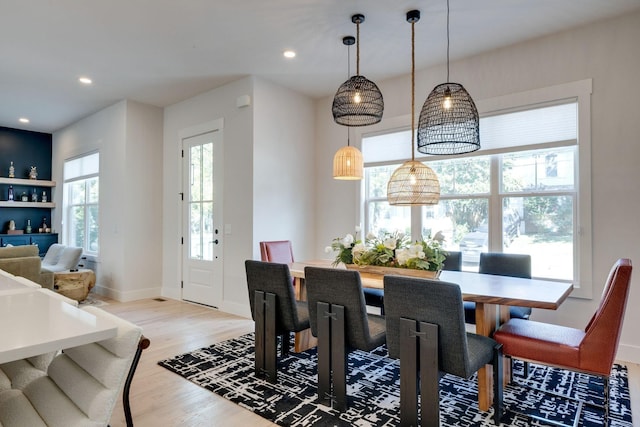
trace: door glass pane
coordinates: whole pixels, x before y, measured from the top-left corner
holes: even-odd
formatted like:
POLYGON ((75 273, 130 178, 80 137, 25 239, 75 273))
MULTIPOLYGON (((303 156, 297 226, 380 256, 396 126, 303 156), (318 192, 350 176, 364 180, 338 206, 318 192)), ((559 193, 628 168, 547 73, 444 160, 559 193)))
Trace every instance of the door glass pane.
POLYGON ((503 206, 503 252, 531 254, 532 259, 532 275, 536 277, 569 280, 573 280, 574 230, 574 200, 572 196, 565 195, 561 196, 513 197, 505 198, 503 206))
POLYGON ((190 164, 190 182, 191 186, 190 195, 190 201, 197 201, 202 200, 202 149, 200 145, 191 147, 190 153, 191 151, 190 164))
POLYGON ((189 161, 190 167, 189 175, 191 180, 189 202, 190 200, 190 258, 210 261, 214 259, 213 248, 215 238, 214 233, 213 214, 214 200, 213 163, 213 142, 208 142, 203 144, 195 145, 190 148, 191 157, 189 161))
POLYGON ((201 205, 198 203, 192 203, 190 208, 190 257, 197 259, 202 259, 203 255, 202 246, 202 232, 201 228, 202 214, 201 205))
POLYGON ((210 201, 213 200, 213 143, 202 144, 202 173, 201 171, 202 179, 202 200, 206 200, 210 201))

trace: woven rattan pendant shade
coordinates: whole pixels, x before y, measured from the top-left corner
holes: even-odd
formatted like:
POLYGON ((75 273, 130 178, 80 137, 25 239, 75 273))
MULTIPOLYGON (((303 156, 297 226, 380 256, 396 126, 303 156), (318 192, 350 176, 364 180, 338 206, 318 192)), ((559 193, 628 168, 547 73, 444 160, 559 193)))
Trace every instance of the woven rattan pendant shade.
POLYGON ((359 74, 359 47, 360 43, 359 24, 364 22, 364 16, 360 14, 352 15, 352 22, 356 23, 357 30, 356 43, 357 50, 356 69, 356 75, 351 77, 338 88, 333 100, 332 111, 335 122, 342 125, 349 126, 365 126, 374 124, 380 122, 382 118, 384 107, 384 103, 382 95, 376 84, 359 74))
POLYGON ((425 154, 441 155, 460 154, 476 151, 480 148, 479 129, 479 117, 474 101, 462 85, 457 83, 444 83, 435 87, 426 100, 421 110, 418 127, 418 151, 425 154))
POLYGON ((404 163, 397 169, 394 172, 387 186, 387 198, 390 205, 429 205, 438 204, 440 193, 440 187, 438 178, 431 168, 418 161, 412 160, 404 163))
POLYGON ((407 20, 411 25, 412 30, 411 93, 411 149, 412 159, 404 163, 394 171, 387 185, 387 200, 390 205, 408 206, 415 205, 431 205, 438 204, 440 195, 440 187, 438 179, 433 170, 424 164, 415 160, 414 156, 415 142, 415 47, 415 35, 414 26, 420 17, 420 12, 416 10, 407 12, 407 20))
POLYGON ((449 82, 449 0, 447 0, 447 82, 436 86, 428 96, 421 110, 418 127, 418 151, 425 154, 438 155, 449 155, 473 152, 480 148, 479 127, 479 117, 474 101, 466 90, 461 84, 449 82))
POLYGON ((337 151, 333 160, 333 178, 341 180, 358 180, 363 178, 363 157, 361 152, 357 148, 350 146, 344 146, 337 151))

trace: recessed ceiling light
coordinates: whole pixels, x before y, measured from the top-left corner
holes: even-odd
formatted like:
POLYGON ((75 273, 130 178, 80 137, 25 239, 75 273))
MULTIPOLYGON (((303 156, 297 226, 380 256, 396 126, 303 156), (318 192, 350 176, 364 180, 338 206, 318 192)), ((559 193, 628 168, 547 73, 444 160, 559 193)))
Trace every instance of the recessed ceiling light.
POLYGON ((92 80, 90 78, 86 77, 80 77, 78 80, 79 82, 83 84, 88 85, 92 84, 92 80))
POLYGON ((31 121, 27 118, 21 117, 23 118, 19 118, 19 122, 24 123, 28 123, 31 121))
POLYGON ((285 50, 283 54, 285 58, 294 58, 296 56, 296 52, 292 50, 285 50))

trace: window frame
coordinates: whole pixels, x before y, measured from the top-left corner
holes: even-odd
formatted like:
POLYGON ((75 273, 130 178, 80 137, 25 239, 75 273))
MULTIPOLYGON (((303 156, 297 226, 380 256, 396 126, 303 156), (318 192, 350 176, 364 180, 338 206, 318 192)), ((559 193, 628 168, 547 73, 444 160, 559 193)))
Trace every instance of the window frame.
MULTIPOLYGON (((483 100, 475 100, 480 117, 531 109, 572 101, 577 103, 577 153, 575 159, 574 185, 576 197, 574 208, 574 228, 576 235, 574 241, 574 276, 572 297, 592 299, 593 293, 592 270, 591 165, 591 107, 592 79, 578 81, 516 93, 483 100)), ((502 244, 502 228, 499 224, 501 215, 494 214, 502 211, 502 204, 505 197, 517 197, 516 193, 505 193, 501 191, 498 156, 492 155, 518 151, 525 151, 567 145, 566 141, 554 143, 520 147, 516 150, 503 149, 483 150, 474 155, 491 155, 491 187, 489 198, 490 240, 494 244, 488 250, 496 250, 496 246, 502 244)), ((362 138, 410 129, 410 114, 389 119, 365 129, 355 128, 355 143, 362 150, 362 138)), ((367 209, 365 204, 366 196, 365 180, 362 180, 359 190, 359 205, 356 222, 366 224, 367 209)), ((421 234, 422 206, 415 206, 411 208, 412 225, 412 234, 421 234)), ((401 164, 403 160, 371 163, 365 166, 379 166, 393 164, 401 164)), ((431 158, 415 156, 417 161, 424 161, 431 158)), ((461 198, 465 195, 457 195, 449 198, 461 198)), ((458 158, 463 156, 445 156, 449 158, 458 158)), ((413 239, 421 237, 412 235, 413 239)), ((497 250, 502 250, 500 245, 497 250)))

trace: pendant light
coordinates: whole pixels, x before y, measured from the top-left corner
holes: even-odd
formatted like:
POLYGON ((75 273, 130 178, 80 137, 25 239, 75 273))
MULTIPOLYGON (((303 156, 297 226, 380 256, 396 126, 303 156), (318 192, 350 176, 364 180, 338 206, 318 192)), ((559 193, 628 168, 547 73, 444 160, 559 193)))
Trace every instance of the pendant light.
POLYGON ((336 123, 347 126, 365 126, 374 124, 380 122, 382 118, 384 106, 382 94, 375 83, 360 75, 359 63, 360 61, 360 49, 359 51, 360 40, 359 25, 365 20, 364 15, 360 14, 356 14, 352 16, 352 22, 356 24, 357 33, 356 36, 357 58, 356 65, 356 75, 350 78, 339 87, 334 97, 332 109, 334 120, 336 123))
POLYGON ((421 110, 418 128, 418 151, 425 154, 442 155, 462 154, 475 151, 480 148, 479 127, 479 117, 474 101, 466 90, 461 84, 449 82, 449 0, 447 0, 447 83, 437 85, 428 96, 421 110))
MULTIPOLYGON (((357 148, 350 146, 350 140, 349 127, 347 127, 347 146, 344 146, 337 151, 333 160, 333 178, 340 180, 359 180, 363 178, 363 157, 361 152, 357 148)), ((355 43, 355 38, 352 36, 347 36, 343 38, 343 44, 347 46, 348 54, 348 77, 350 74, 350 49, 349 47, 355 43)))
POLYGON ((411 160, 404 163, 392 174, 387 186, 387 198, 390 205, 433 205, 439 203, 440 187, 438 179, 433 170, 424 164, 415 160, 415 66, 415 36, 414 25, 420 18, 420 10, 407 11, 407 22, 411 23, 412 33, 412 39, 411 60, 412 64, 411 73, 411 160))

